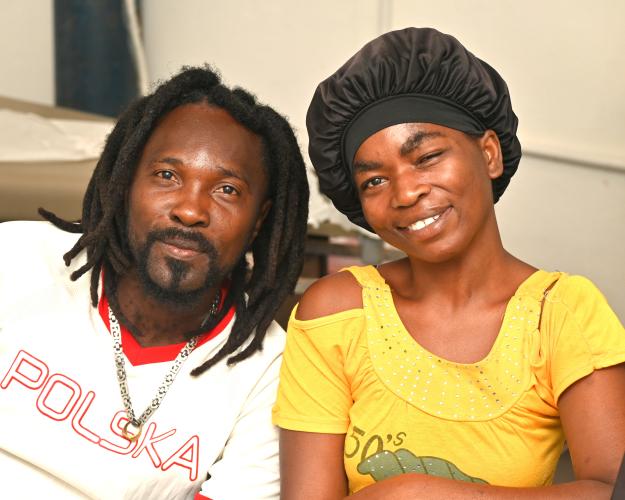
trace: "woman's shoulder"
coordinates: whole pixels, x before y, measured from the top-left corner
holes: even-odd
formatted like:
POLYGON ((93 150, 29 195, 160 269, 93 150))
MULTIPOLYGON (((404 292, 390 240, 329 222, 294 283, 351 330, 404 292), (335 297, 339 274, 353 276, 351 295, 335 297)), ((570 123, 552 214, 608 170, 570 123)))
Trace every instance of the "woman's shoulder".
POLYGON ((586 276, 564 273, 566 272, 561 272, 557 273, 549 273, 558 275, 558 280, 554 287, 554 296, 563 297, 567 297, 573 295, 590 295, 601 294, 601 292, 592 280, 586 276))
POLYGON ((554 314, 559 313, 560 316, 565 315, 570 315, 575 318, 580 325, 589 322, 597 321, 601 318, 611 317, 616 317, 606 297, 593 281, 587 277, 579 275, 571 275, 559 272, 560 276, 557 282, 545 297, 546 303, 550 304, 554 314))
POLYGON ((312 320, 355 309, 362 309, 362 288, 354 273, 349 270, 342 270, 336 273, 325 276, 313 283, 304 293, 297 307, 295 319, 303 321, 312 320))
POLYGON ((592 280, 584 276, 558 272, 559 273, 548 273, 552 275, 557 275, 557 279, 546 295, 546 301, 555 304, 560 304, 572 312, 582 310, 588 307, 593 308, 599 303, 606 302, 605 296, 592 280))

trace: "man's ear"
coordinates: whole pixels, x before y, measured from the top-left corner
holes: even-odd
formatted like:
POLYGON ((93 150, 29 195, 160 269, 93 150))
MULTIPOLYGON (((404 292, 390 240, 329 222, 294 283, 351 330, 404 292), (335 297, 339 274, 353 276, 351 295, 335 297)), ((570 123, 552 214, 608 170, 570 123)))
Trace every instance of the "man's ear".
POLYGON ((503 157, 501 152, 501 148, 498 136, 494 131, 489 129, 484 134, 479 140, 480 144, 486 163, 487 172, 490 179, 495 179, 501 176, 503 172, 503 157))
POLYGON ((272 199, 268 199, 263 202, 260 209, 258 217, 257 217, 251 239, 249 245, 254 241, 260 230, 272 206, 272 199))

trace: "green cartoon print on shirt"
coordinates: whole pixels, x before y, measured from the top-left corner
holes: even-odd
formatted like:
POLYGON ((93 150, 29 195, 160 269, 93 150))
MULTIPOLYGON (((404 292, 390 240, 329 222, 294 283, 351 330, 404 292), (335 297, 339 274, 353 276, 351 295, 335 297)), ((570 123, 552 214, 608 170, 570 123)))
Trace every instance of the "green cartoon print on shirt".
POLYGON ((369 473, 376 482, 405 473, 418 473, 469 482, 488 484, 487 482, 481 479, 467 475, 452 463, 440 458, 428 456, 418 457, 408 450, 404 449, 399 449, 394 452, 385 450, 374 454, 360 462, 357 468, 358 472, 364 475, 369 473))

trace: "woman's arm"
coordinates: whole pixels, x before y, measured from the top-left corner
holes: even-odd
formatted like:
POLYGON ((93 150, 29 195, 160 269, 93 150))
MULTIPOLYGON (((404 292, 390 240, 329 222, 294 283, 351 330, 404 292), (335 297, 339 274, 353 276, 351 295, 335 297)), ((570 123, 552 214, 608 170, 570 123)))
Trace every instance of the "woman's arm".
MULTIPOLYGON (((535 488, 517 488, 483 485, 418 474, 404 474, 374 484, 349 497, 354 500, 364 500, 469 499, 597 499, 610 499, 619 466, 625 450, 625 364, 616 366, 596 371, 570 386, 560 397, 559 408, 577 480, 569 483, 535 488)), ((340 500, 347 492, 343 463, 344 435, 320 434, 281 430, 281 448, 282 500, 340 500)))
MULTIPOLYGON (((344 432, 332 433, 309 432, 280 429, 280 452, 281 498, 285 500, 340 500, 348 494, 347 481, 344 470, 343 455, 345 436, 344 432)), ((348 271, 339 273, 322 278, 308 288, 299 303, 296 315, 297 320, 307 321, 352 309, 362 308, 361 290, 355 278, 348 271)), ((325 373, 319 372, 318 377, 302 378, 301 371, 293 376, 306 392, 308 397, 323 405, 321 399, 326 398, 325 407, 333 407, 327 404, 328 394, 348 383, 337 376, 332 378, 329 385, 319 386, 319 381, 323 379, 327 382, 333 371, 343 373, 343 367, 338 363, 323 365, 330 359, 305 356, 306 361, 325 373), (316 385, 316 391, 311 389, 311 384, 316 385)), ((291 365, 301 367, 301 357, 291 357, 288 339, 283 364, 282 382, 284 391, 286 367, 291 365)), ((312 350, 316 351, 320 346, 301 345, 294 349, 295 338, 304 339, 304 334, 296 335, 290 327, 291 349, 298 352, 312 350)), ((348 393, 341 397, 342 388, 330 399, 334 402, 344 400, 351 402, 351 397, 348 393)), ((329 416, 347 415, 348 407, 346 401, 344 409, 339 406, 340 412, 334 407, 329 416)))
POLYGON ((381 500, 391 498, 395 500, 438 499, 530 499, 610 499, 619 466, 625 450, 625 364, 598 370, 570 386, 561 396, 558 405, 577 480, 569 483, 535 488, 509 488, 469 483, 417 474, 407 474, 388 479, 370 486, 350 497, 354 500, 381 500))
POLYGON ((345 434, 332 434, 312 433, 280 429, 280 452, 281 496, 282 500, 312 500, 316 499, 331 500, 341 500, 347 493, 347 480, 344 472, 343 451, 345 434))
MULTIPOLYGON (((499 487, 458 481, 413 473, 400 475, 374 484, 352 496, 356 499, 416 499, 493 498, 497 499, 516 498, 570 498, 597 499, 610 497, 621 458, 625 450, 625 363, 612 367, 594 371, 566 388, 559 397, 558 406, 565 434, 569 445, 577 480, 567 484, 536 488, 499 487)), ((344 434, 324 434, 282 431, 281 443, 282 499, 289 500, 303 498, 314 500, 333 500, 346 493, 343 459, 344 434)), ((307 320, 353 307, 362 307, 356 282, 347 272, 323 279, 309 289, 300 303, 297 313, 297 319, 307 320)), ((584 342, 584 336, 571 337, 560 335, 561 342, 584 342)), ((601 328, 596 319, 583 321, 584 328, 601 328)), ((561 356, 572 360, 567 349, 560 349, 561 356)), ((573 361, 564 364, 560 358, 558 364, 568 369, 573 361)), ((619 323, 614 330, 616 335, 623 334, 619 323)), ((586 309, 596 311, 601 304, 586 309)), ((599 336, 595 343, 604 344, 599 336)))
POLYGON ((615 366, 598 370, 580 380, 564 391, 559 400, 558 405, 564 430, 568 444, 576 477, 610 484, 613 486, 621 460, 625 451, 625 363, 615 366))

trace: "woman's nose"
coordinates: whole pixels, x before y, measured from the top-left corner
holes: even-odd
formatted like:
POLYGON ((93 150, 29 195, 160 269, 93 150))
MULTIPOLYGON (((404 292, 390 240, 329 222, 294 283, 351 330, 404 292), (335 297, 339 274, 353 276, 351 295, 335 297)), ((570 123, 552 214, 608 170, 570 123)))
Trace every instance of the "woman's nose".
POLYGON ((414 172, 408 172, 403 175, 396 177, 393 181, 393 191, 392 204, 393 208, 399 208, 411 206, 418 202, 420 198, 428 194, 431 190, 431 185, 427 182, 421 176, 414 172))

